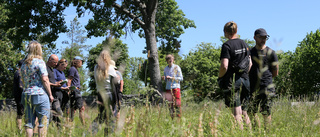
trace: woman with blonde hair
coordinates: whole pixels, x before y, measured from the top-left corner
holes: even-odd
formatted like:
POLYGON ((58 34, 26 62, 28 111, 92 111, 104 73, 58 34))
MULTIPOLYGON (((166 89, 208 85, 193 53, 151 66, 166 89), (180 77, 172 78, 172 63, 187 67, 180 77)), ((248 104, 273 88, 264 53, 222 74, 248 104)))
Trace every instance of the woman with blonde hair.
POLYGON ((242 115, 243 113, 246 122, 250 129, 250 120, 248 116, 246 111, 250 96, 250 85, 249 81, 248 72, 250 69, 252 64, 250 58, 250 51, 248 45, 242 40, 238 38, 237 31, 237 24, 231 20, 230 22, 226 23, 223 30, 225 37, 229 39, 222 46, 220 60, 221 58, 221 63, 219 71, 218 81, 220 89, 223 91, 226 105, 232 108, 234 117, 239 123, 241 129, 243 129, 242 120, 242 115), (241 62, 246 59, 247 55, 249 57, 248 59, 247 70, 243 71, 239 71, 236 66, 241 62), (234 80, 234 86, 231 85, 234 80))
POLYGON ((46 64, 42 58, 42 49, 41 44, 35 41, 31 41, 28 46, 27 51, 28 54, 24 62, 21 67, 21 75, 23 86, 23 90, 21 103, 24 105, 25 111, 25 120, 26 124, 25 124, 27 136, 29 137, 33 136, 33 129, 35 126, 35 120, 38 116, 39 127, 38 125, 38 132, 39 136, 46 136, 47 127, 49 122, 50 114, 50 102, 52 102, 54 98, 53 98, 50 87, 50 83, 48 78, 48 74, 46 68, 46 64))
MULTIPOLYGON (((97 64, 94 69, 94 76, 96 84, 97 93, 98 93, 99 114, 97 118, 96 118, 94 122, 105 123, 107 127, 105 131, 106 133, 104 134, 108 134, 108 127, 110 127, 109 123, 112 123, 112 119, 113 111, 116 105, 115 94, 115 89, 114 84, 116 81, 117 75, 113 65, 111 65, 111 58, 108 50, 103 50, 100 54, 96 61, 97 61, 97 64)), ((95 129, 97 128, 92 128, 95 129)))

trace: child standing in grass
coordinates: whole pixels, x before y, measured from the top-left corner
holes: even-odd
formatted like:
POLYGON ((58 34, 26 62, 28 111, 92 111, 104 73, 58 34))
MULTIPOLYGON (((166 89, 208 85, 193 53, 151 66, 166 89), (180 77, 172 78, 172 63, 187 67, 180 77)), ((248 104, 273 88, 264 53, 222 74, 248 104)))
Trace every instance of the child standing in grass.
POLYGON ((165 59, 166 59, 168 66, 165 67, 164 72, 164 76, 162 76, 162 79, 165 80, 166 84, 166 90, 164 93, 164 95, 165 99, 169 101, 170 113, 170 114, 173 119, 175 115, 180 118, 181 116, 181 102, 180 85, 180 81, 184 80, 183 79, 183 77, 181 69, 178 65, 174 64, 174 57, 172 54, 168 54, 165 59))

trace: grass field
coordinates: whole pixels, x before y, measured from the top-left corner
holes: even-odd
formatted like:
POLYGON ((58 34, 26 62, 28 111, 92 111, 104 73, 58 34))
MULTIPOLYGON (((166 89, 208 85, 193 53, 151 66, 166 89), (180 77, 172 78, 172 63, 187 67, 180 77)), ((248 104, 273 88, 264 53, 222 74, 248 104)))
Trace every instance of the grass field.
MULTIPOLYGON (((180 120, 176 119, 171 119, 169 112, 166 106, 156 106, 144 105, 132 107, 123 107, 121 110, 121 115, 114 132, 110 136, 140 137, 141 136, 147 137, 154 136, 165 136, 169 137, 174 136, 309 136, 320 136, 320 102, 316 101, 314 105, 309 105, 303 102, 299 105, 292 106, 291 102, 296 100, 290 100, 286 98, 279 99, 275 99, 273 108, 272 109, 272 123, 270 128, 267 132, 264 128, 258 128, 254 127, 251 129, 245 128, 244 130, 240 130, 233 117, 230 110, 224 106, 223 102, 215 102, 209 101, 199 104, 182 102, 182 116, 180 120)), ((98 112, 97 108, 88 108, 85 110, 86 124, 84 127, 80 122, 77 115, 74 122, 68 124, 63 122, 63 126, 61 128, 57 128, 54 123, 50 123, 47 136, 51 137, 62 136, 104 136, 103 129, 104 125, 100 125, 100 130, 94 135, 92 134, 90 126, 94 118, 97 116, 98 112)), ((20 133, 16 127, 16 120, 15 122, 16 113, 14 112, 2 111, 4 112, 0 112, 0 136, 8 137, 19 136, 25 136, 25 132, 20 133)), ((263 119, 261 114, 259 119, 263 119)))

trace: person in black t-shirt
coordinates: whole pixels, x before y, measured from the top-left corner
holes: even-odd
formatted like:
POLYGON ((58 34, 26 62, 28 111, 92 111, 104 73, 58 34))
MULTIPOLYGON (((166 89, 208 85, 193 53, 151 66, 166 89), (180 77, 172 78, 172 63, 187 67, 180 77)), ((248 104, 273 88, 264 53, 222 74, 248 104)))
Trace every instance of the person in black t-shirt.
MULTIPOLYGON (((232 21, 225 24, 224 29, 224 33, 225 37, 229 39, 222 45, 221 56, 220 55, 221 63, 218 79, 219 86, 223 92, 226 106, 233 108, 233 114, 235 118, 239 124, 241 129, 243 129, 242 120, 242 115, 244 115, 244 119, 247 125, 250 127, 250 120, 247 114, 246 107, 249 102, 250 94, 250 85, 249 81, 248 72, 244 71, 240 72, 233 68, 234 64, 239 64, 247 55, 248 57, 250 53, 248 45, 242 40, 238 38, 237 31, 237 24, 232 21), (233 80, 234 82, 234 90, 232 87, 233 80)), ((251 60, 248 67, 250 70, 251 64, 251 60)))
POLYGON ((21 65, 22 65, 24 60, 20 60, 18 63, 18 69, 15 73, 14 75, 13 88, 13 96, 14 96, 17 108, 17 116, 16 121, 17 119, 17 125, 19 130, 22 130, 22 126, 21 128, 22 122, 22 117, 24 113, 24 108, 22 104, 21 103, 21 97, 23 90, 23 86, 20 75, 20 71, 21 65))
POLYGON ((264 28, 260 28, 255 31, 254 36, 256 43, 255 47, 251 48, 252 63, 253 63, 252 67, 249 73, 250 81, 250 88, 253 95, 253 101, 255 117, 256 123, 259 128, 260 126, 260 122, 257 117, 258 110, 261 110, 263 116, 265 121, 265 129, 271 122, 271 114, 270 110, 272 98, 275 96, 275 90, 274 85, 272 82, 272 78, 278 75, 278 59, 276 53, 270 48, 265 45, 269 37, 267 33, 264 28))

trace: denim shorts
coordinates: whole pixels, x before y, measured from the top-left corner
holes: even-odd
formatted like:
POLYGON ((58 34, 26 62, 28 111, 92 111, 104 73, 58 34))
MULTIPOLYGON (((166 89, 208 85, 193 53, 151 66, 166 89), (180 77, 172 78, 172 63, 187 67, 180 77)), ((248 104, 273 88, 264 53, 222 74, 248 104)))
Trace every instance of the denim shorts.
POLYGON ((46 125, 47 127, 49 123, 50 113, 50 103, 49 98, 47 94, 37 95, 32 95, 24 94, 23 92, 21 102, 24 106, 25 114, 25 126, 31 128, 33 128, 35 125, 35 120, 37 116, 38 118, 39 126, 37 127, 41 128, 45 126, 46 125))

